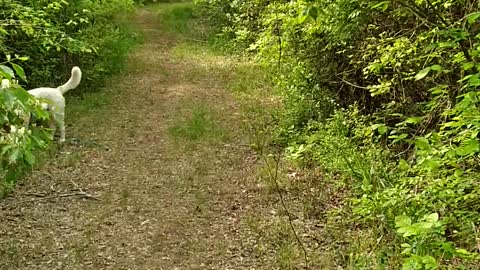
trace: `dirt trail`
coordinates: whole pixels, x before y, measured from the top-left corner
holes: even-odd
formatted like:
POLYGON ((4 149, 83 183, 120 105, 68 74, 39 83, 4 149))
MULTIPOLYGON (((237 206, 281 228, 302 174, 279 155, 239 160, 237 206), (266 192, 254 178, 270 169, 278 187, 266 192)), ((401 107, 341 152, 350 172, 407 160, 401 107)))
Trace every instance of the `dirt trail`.
POLYGON ((67 115, 67 136, 78 138, 59 149, 52 158, 19 184, 11 196, 0 202, 0 269, 268 269, 254 251, 255 237, 247 228, 242 218, 255 204, 255 188, 251 180, 254 175, 254 157, 246 145, 245 137, 241 133, 239 110, 233 98, 222 88, 220 82, 187 80, 189 67, 196 62, 172 58, 173 39, 160 31, 154 14, 143 10, 138 16, 138 24, 145 34, 145 42, 131 54, 129 71, 107 86, 110 99, 107 105, 87 112, 67 115), (189 148, 173 140, 167 132, 178 120, 178 116, 189 114, 189 105, 197 102, 220 113, 218 122, 224 123, 229 135, 227 140, 195 145, 189 148))

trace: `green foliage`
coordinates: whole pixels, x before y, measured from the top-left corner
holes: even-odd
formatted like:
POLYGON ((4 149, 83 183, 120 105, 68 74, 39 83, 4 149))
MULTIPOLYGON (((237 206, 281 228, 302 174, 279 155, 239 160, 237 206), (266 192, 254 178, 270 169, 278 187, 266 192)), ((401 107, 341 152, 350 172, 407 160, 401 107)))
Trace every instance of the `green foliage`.
MULTIPOLYGON (((254 0, 249 1, 197 0, 197 4, 204 10, 202 14, 218 25, 221 30, 220 39, 227 37, 232 45, 253 54, 276 75, 277 87, 283 100, 283 107, 278 117, 277 141, 286 147, 287 156, 302 166, 320 166, 330 175, 340 177, 351 190, 342 211, 333 213, 376 232, 375 239, 389 239, 371 253, 379 252, 370 259, 395 260, 399 255, 404 258, 403 269, 478 268, 477 232, 480 221, 479 155, 480 151, 479 133, 480 117, 478 88, 480 83, 480 7, 478 1, 442 0, 438 1, 418 0, 381 1, 377 0, 296 0, 288 1, 254 0)), ((347 259, 345 265, 366 265, 355 259, 361 257, 358 251, 347 259)), ((354 241, 347 241, 347 245, 354 245, 354 241)))
POLYGON ((46 148, 51 141, 51 132, 43 126, 48 123, 48 114, 40 108, 39 101, 30 96, 23 88, 28 89, 41 86, 59 86, 70 76, 70 70, 73 65, 81 66, 83 74, 81 87, 88 87, 95 84, 95 91, 106 76, 120 70, 127 51, 133 45, 134 37, 123 22, 134 9, 134 2, 130 0, 78 0, 70 1, 60 0, 56 1, 44 0, 2 0, 1 4, 0 19, 0 79, 7 79, 11 87, 0 90, 0 116, 1 120, 0 159, 0 177, 6 181, 0 181, 3 192, 8 191, 23 172, 34 165, 36 150, 46 148), (25 116, 31 114, 32 124, 24 123, 25 116))
POLYGON ((194 34, 192 30, 193 27, 190 24, 195 16, 193 6, 189 3, 177 3, 173 5, 159 5, 159 16, 161 20, 161 27, 165 28, 169 31, 173 33, 180 34, 194 34))
POLYGON ((26 116, 30 115, 31 118, 41 122, 48 120, 48 113, 42 109, 38 100, 34 98, 18 85, 14 83, 13 78, 19 77, 26 81, 25 73, 20 65, 14 63, 15 60, 26 60, 26 57, 17 57, 13 59, 7 54, 7 61, 0 64, 0 81, 2 81, 2 86, 0 90, 0 164, 0 177, 5 180, 0 182, 0 197, 3 197, 10 189, 21 174, 27 169, 32 167, 35 163, 35 159, 34 152, 38 149, 43 149, 47 147, 50 141, 49 131, 41 126, 33 125, 27 128, 24 123, 26 116), (9 64, 13 69, 8 66, 9 64))
POLYGON ((15 54, 29 56, 29 60, 25 62, 23 66, 30 79, 26 86, 30 88, 41 86, 57 85, 64 82, 65 78, 69 76, 69 71, 72 65, 80 66, 85 75, 82 86, 86 86, 93 82, 97 83, 106 76, 118 70, 121 65, 127 49, 132 43, 132 37, 121 22, 124 17, 133 10, 133 0, 116 0, 100 1, 96 0, 54 1, 24 1, 3 0, 0 15, 0 51, 6 54, 15 54))

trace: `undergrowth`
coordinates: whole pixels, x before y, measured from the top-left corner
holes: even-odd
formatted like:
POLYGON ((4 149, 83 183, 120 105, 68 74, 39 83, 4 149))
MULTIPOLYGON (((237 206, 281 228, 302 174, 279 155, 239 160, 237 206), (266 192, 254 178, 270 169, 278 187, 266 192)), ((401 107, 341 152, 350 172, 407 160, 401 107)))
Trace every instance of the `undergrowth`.
MULTIPOLYGON (((301 212, 304 224, 321 221, 325 227, 309 232, 329 243, 318 248, 336 249, 324 258, 337 267, 355 269, 477 269, 479 265, 478 235, 480 195, 478 161, 480 151, 478 101, 479 71, 478 58, 480 7, 477 1, 378 1, 374 0, 296 1, 219 1, 198 0, 197 4, 203 15, 217 29, 216 44, 235 52, 241 51, 259 60, 260 65, 273 75, 271 79, 275 84, 273 104, 280 105, 276 113, 267 116, 259 108, 258 113, 264 121, 252 128, 256 150, 281 148, 292 172, 285 188, 295 201, 303 201, 306 206, 301 212)), ((246 77, 233 85, 239 92, 262 88, 254 79, 246 77)), ((309 251, 312 257, 317 252, 313 249, 309 251)))

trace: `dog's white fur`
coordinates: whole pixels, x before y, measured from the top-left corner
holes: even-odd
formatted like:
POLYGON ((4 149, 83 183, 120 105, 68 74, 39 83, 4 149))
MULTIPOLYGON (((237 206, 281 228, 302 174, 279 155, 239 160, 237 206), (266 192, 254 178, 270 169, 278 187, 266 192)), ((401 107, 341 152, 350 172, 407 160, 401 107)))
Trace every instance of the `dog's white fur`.
MULTIPOLYGON (((49 88, 45 87, 33 89, 27 92, 37 98, 41 98, 46 99, 49 103, 42 103, 42 108, 50 111, 52 119, 51 120, 50 127, 53 131, 54 136, 56 129, 56 125, 58 125, 60 129, 60 142, 65 142, 65 127, 64 122, 65 100, 63 95, 69 90, 76 88, 80 83, 82 75, 80 68, 76 67, 72 67, 71 75, 70 79, 63 85, 56 88, 49 88)), ((26 120, 27 126, 30 120, 30 116, 29 115, 26 120)))

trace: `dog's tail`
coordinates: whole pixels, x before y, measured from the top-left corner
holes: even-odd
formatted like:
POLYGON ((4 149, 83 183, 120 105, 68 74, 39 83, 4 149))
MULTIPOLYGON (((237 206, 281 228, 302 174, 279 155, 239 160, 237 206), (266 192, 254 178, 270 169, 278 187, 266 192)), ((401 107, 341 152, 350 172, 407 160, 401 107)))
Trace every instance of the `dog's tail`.
POLYGON ((79 68, 75 66, 75 67, 72 68, 71 75, 70 79, 63 85, 58 87, 58 88, 62 93, 63 94, 67 92, 69 90, 76 88, 80 83, 82 74, 80 68, 79 68))

